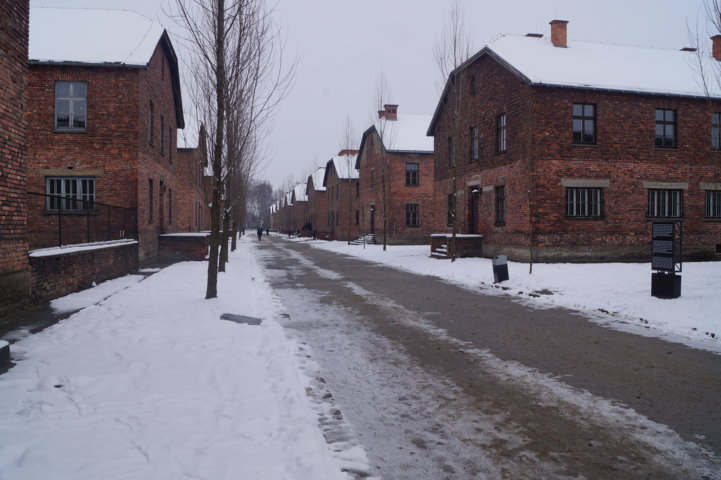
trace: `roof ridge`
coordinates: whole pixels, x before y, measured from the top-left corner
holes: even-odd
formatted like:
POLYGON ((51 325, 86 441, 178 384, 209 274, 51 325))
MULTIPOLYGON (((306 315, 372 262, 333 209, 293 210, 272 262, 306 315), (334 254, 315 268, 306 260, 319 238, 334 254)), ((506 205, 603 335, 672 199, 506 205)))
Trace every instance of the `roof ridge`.
MULTIPOLYGON (((569 37, 568 39, 569 43, 574 42, 597 45, 603 45, 619 47, 625 47, 656 50, 672 52, 681 52, 681 49, 651 45, 614 42, 610 41, 581 39, 569 37)), ((542 38, 528 37, 524 34, 506 33, 502 33, 496 35, 489 40, 486 45, 489 46, 498 40, 503 37, 530 38, 534 40, 550 43, 550 37, 543 36, 542 38)))

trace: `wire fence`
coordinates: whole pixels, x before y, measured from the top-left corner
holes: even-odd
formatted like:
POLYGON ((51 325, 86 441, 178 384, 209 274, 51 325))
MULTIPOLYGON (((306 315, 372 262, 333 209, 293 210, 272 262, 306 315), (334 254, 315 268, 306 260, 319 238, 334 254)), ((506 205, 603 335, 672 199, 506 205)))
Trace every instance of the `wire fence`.
POLYGON ((28 233, 30 249, 34 249, 76 244, 126 239, 137 239, 137 209, 117 206, 96 202, 92 196, 74 195, 54 195, 28 192, 28 233))

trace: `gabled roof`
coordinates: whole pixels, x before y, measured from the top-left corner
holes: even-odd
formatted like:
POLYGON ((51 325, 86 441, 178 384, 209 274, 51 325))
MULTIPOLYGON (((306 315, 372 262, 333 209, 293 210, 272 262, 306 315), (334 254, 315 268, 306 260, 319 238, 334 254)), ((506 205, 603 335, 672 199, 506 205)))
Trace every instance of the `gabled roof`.
POLYGON ((328 177, 332 169, 334 169, 339 179, 344 180, 359 179, 359 173, 355 168, 357 157, 357 153, 352 154, 342 155, 336 155, 329 160, 326 165, 323 180, 323 187, 327 186, 328 177))
POLYGON ((312 180, 314 191, 325 191, 326 189, 323 183, 326 167, 318 167, 314 173, 308 177, 309 184, 312 180))
MULTIPOLYGON (((668 96, 707 97, 699 70, 699 57, 694 52, 646 47, 568 40, 566 48, 553 46, 549 38, 529 36, 501 35, 452 72, 448 80, 429 127, 427 134, 432 135, 449 88, 457 74, 485 55, 491 56, 528 85, 625 92, 668 96)), ((709 95, 721 98, 721 89, 716 82, 708 82, 709 95)), ((711 65, 715 60, 704 54, 701 58, 708 72, 713 71, 711 65)))
POLYGON ((178 127, 183 128, 184 122, 177 57, 167 32, 163 27, 152 20, 138 13, 126 10, 55 8, 34 7, 30 9, 29 38, 29 63, 35 64, 79 65, 109 67, 146 68, 158 44, 164 50, 169 59, 178 127))
MULTIPOLYGON (((410 114, 397 114, 397 120, 389 120, 384 117, 377 119, 375 123, 364 132, 360 143, 359 152, 363 151, 367 137, 374 132, 379 136, 386 151, 393 153, 433 153, 434 149, 433 138, 428 137, 426 133, 432 119, 432 115, 410 114)), ((355 169, 359 168, 358 160, 356 160, 355 169)))

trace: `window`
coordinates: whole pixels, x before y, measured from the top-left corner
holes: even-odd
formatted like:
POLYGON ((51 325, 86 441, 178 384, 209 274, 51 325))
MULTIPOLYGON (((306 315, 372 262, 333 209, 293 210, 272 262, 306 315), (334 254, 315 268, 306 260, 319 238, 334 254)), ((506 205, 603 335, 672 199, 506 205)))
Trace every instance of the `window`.
POLYGON ((87 84, 83 82, 56 82, 55 87, 55 130, 62 130, 84 131, 86 127, 87 84))
POLYGON ((596 126, 595 105, 591 104, 573 104, 572 115, 573 137, 573 144, 596 144, 595 124, 596 126))
POLYGON ((649 189, 649 209, 648 213, 649 217, 682 217, 682 207, 681 203, 682 197, 682 190, 663 190, 649 189))
POLYGON ((449 166, 453 169, 456 165, 456 148, 455 141, 454 137, 450 136, 448 138, 448 156, 449 166))
POLYGON ((721 113, 712 113, 711 138, 711 145, 713 150, 721 150, 721 113))
POLYGON ((359 181, 356 181, 355 184, 355 198, 359 198, 360 192, 360 188, 359 181))
POLYGON ((172 163, 173 159, 173 144, 172 127, 168 127, 168 142, 169 146, 168 148, 169 158, 169 162, 172 163))
POLYGON ((160 154, 164 156, 165 148, 165 127, 164 116, 160 114, 160 154))
POLYGON ((406 210, 405 214, 406 224, 407 227, 419 227, 419 204, 406 204, 406 210))
POLYGON ((149 178, 148 183, 148 223, 153 223, 154 198, 153 180, 149 178))
POLYGON ((506 214, 506 197, 505 186, 497 186, 495 188, 496 200, 495 198, 496 218, 496 225, 499 226, 505 225, 506 219, 505 212, 506 214))
POLYGON ((406 163, 406 186, 415 186, 419 185, 419 163, 406 163))
POLYGON ((154 105, 152 101, 149 102, 148 117, 148 143, 153 146, 154 117, 154 105))
POLYGON ((62 210, 81 211, 94 209, 95 195, 95 178, 87 177, 46 177, 46 194, 51 196, 46 198, 46 210, 62 210))
POLYGON ((474 96, 477 92, 476 81, 476 77, 475 75, 471 75, 469 81, 469 87, 470 95, 474 96))
POLYGON ((676 113, 674 110, 664 109, 656 109, 656 122, 655 145, 658 148, 676 148, 677 143, 676 138, 676 113))
POLYGON ((497 152, 505 152, 507 148, 507 121, 506 114, 502 114, 497 117, 496 123, 497 131, 497 152))
POLYGON ((602 188, 566 188, 566 216, 571 217, 600 217, 602 214, 602 188))
POLYGON ((340 225, 339 224, 339 211, 336 211, 336 217, 335 215, 336 222, 336 226, 340 225))
POLYGON ((721 218, 721 190, 706 190, 705 193, 705 218, 721 218))
POLYGON ((359 210, 356 210, 355 213, 355 225, 358 226, 359 224, 360 217, 359 210))
POLYGON ((455 194, 448 194, 447 201, 447 225, 450 226, 454 225, 455 222, 456 208, 455 194))
POLYGON ((469 161, 473 162, 477 162, 479 159, 479 146, 478 127, 475 126, 470 128, 470 152, 469 161))

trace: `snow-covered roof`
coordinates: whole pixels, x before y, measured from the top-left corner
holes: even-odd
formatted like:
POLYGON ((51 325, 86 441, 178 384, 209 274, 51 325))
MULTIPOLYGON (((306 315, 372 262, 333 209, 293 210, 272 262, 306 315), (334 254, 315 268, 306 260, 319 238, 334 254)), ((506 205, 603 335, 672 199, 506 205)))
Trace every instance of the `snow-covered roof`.
MULTIPOLYGON (((550 38, 507 35, 502 35, 490 43, 486 48, 523 76, 532 84, 553 85, 687 96, 706 96, 697 67, 698 57, 694 52, 646 47, 568 40, 566 48, 553 47, 550 38)), ((711 95, 721 95, 717 82, 710 82, 711 95)))
POLYGON ((308 199, 306 192, 306 184, 300 183, 294 187, 293 192, 293 197, 296 202, 307 201, 308 199))
POLYGON ((325 174, 325 167, 320 167, 308 178, 312 180, 314 189, 316 191, 325 191, 326 189, 323 183, 324 178, 325 174))
POLYGON ((147 65, 164 32, 164 28, 152 20, 138 13, 126 10, 55 8, 33 7, 30 11, 29 59, 40 63, 53 62, 63 62, 97 64, 115 64, 131 66, 143 66, 147 65))
POLYGON ((385 149, 390 152, 427 152, 432 153, 434 149, 434 145, 433 138, 427 136, 426 133, 432 119, 432 115, 408 114, 397 114, 397 120, 389 120, 384 117, 378 119, 373 126, 382 138, 385 149))
POLYGON ((357 154, 349 154, 347 155, 337 155, 330 159, 335 169, 337 176, 341 179, 355 179, 359 178, 359 173, 355 168, 357 154))
MULTIPOLYGON (((714 64, 719 64, 707 53, 698 54, 692 51, 677 50, 594 42, 567 40, 567 47, 554 47, 550 38, 534 36, 500 35, 451 73, 451 78, 486 54, 493 57, 524 81, 532 85, 604 90, 661 95, 699 97, 721 97, 721 86, 715 81, 707 82, 708 93, 704 87, 699 66, 699 60, 706 72, 715 72, 714 64)), ((444 101, 440 101, 426 134, 432 135, 444 101)), ((450 78, 444 90, 448 90, 451 83, 450 78)), ((447 95, 444 91, 441 100, 447 95)))

